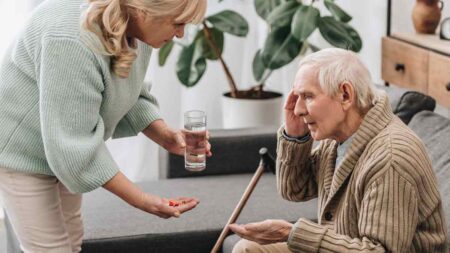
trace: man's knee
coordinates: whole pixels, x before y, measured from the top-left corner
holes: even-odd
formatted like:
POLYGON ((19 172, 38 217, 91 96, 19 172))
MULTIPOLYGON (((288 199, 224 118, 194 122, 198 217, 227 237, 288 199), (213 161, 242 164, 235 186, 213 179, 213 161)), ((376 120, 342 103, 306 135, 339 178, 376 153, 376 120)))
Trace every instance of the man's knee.
POLYGON ((260 246, 259 244, 245 239, 242 239, 238 241, 238 243, 234 246, 233 251, 233 253, 243 253, 256 252, 260 252, 259 250, 260 246))

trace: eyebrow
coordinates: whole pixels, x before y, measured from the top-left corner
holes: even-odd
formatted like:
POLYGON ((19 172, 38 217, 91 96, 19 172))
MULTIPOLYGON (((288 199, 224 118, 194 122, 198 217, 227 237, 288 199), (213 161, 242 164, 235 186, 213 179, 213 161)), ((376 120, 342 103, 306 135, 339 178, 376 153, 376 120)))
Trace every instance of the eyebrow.
POLYGON ((294 94, 299 95, 312 94, 314 93, 310 90, 304 90, 304 89, 299 91, 299 90, 294 89, 294 94))

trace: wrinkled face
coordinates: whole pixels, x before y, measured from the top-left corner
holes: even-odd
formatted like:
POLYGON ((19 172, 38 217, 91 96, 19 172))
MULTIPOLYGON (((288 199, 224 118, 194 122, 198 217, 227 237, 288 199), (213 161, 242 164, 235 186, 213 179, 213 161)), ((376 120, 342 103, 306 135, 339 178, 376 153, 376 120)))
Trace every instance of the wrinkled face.
POLYGON ((295 115, 302 117, 304 121, 307 125, 310 131, 311 136, 316 140, 331 139, 337 139, 344 123, 346 114, 342 107, 341 102, 336 98, 330 96, 325 93, 320 86, 314 68, 310 66, 302 66, 297 73, 293 89, 294 94, 298 96, 297 99, 294 111, 295 115))
POLYGON ((134 15, 134 19, 132 23, 132 36, 149 45, 154 48, 160 48, 165 44, 170 41, 175 37, 182 38, 184 34, 185 23, 179 23, 175 21, 175 17, 153 17, 141 13, 140 15, 134 15))

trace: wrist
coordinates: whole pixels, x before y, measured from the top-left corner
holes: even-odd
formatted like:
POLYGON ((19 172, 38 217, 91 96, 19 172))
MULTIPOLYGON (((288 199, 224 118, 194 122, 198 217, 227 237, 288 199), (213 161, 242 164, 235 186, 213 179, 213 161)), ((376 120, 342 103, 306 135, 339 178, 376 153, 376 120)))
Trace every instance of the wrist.
POLYGON ((143 209, 145 205, 145 200, 146 196, 145 192, 141 191, 143 192, 140 192, 139 196, 134 203, 130 203, 132 206, 141 210, 143 210, 143 209))
POLYGON ((297 128, 292 129, 292 126, 289 128, 287 124, 284 124, 283 127, 283 129, 285 133, 285 135, 290 137, 291 138, 301 138, 306 136, 309 134, 309 130, 307 128, 302 131, 301 131, 297 128))
POLYGON ((144 134, 149 138, 158 144, 162 146, 166 143, 165 142, 170 135, 172 131, 170 127, 161 119, 159 119, 154 121, 144 130, 144 134))
POLYGON ((141 208, 143 206, 145 194, 141 189, 134 184, 123 174, 119 171, 113 178, 103 185, 104 188, 119 197, 127 203, 137 208, 141 208))
POLYGON ((287 242, 289 239, 293 226, 293 224, 292 223, 288 223, 288 224, 284 231, 284 242, 287 242))
POLYGON ((304 133, 303 135, 297 136, 292 136, 287 133, 285 129, 283 129, 282 134, 283 138, 284 138, 290 141, 294 141, 299 143, 303 143, 308 141, 309 139, 310 141, 311 136, 309 132, 304 133))

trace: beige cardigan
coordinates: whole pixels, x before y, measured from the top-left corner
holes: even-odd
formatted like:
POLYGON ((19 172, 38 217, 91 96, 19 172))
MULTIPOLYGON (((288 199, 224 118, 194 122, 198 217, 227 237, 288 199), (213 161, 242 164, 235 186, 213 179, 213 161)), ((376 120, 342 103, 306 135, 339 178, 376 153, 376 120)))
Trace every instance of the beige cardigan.
POLYGON ((281 128, 278 135, 277 184, 278 190, 282 197, 291 201, 304 201, 318 197, 318 224, 302 218, 294 225, 288 240, 288 247, 295 252, 447 252, 447 234, 446 223, 436 179, 427 153, 422 143, 417 136, 392 113, 387 96, 383 93, 382 98, 367 114, 353 138, 340 166, 335 169, 337 142, 333 140, 322 141, 317 149, 311 152, 313 140, 303 143, 289 141, 282 137, 281 128))

